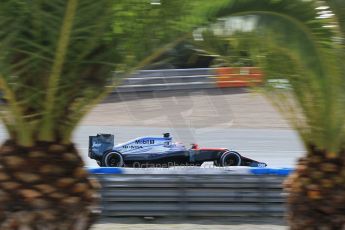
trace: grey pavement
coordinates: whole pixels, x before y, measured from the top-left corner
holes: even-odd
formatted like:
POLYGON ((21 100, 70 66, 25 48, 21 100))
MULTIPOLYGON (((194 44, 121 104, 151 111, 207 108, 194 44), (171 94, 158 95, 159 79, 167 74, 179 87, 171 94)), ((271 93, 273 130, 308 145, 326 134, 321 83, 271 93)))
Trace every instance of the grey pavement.
POLYGON ((286 225, 283 221, 275 219, 257 220, 252 221, 249 217, 247 223, 233 221, 233 220, 225 218, 221 218, 215 219, 216 218, 181 219, 173 218, 153 219, 131 218, 112 218, 110 219, 103 219, 93 226, 92 230, 111 230, 115 229, 134 230, 177 230, 175 229, 184 230, 188 230, 193 229, 200 230, 286 230, 288 229, 286 225))
POLYGON ((201 230, 287 230, 288 228, 287 226, 283 226, 270 224, 256 225, 258 224, 243 224, 233 225, 229 224, 209 225, 187 224, 170 224, 168 225, 156 224, 111 224, 96 224, 91 230, 112 230, 116 229, 131 230, 177 230, 175 229, 184 230, 192 230, 190 229, 201 230))
POLYGON ((231 149, 237 151, 245 156, 261 161, 265 162, 271 167, 293 167, 295 162, 304 152, 304 148, 297 135, 293 130, 287 129, 259 129, 219 128, 207 128, 193 129, 165 127, 146 127, 124 126, 87 126, 85 125, 78 128, 74 136, 74 140, 87 165, 91 167, 97 166, 96 162, 87 157, 88 145, 88 136, 100 133, 109 133, 115 135, 115 142, 120 143, 135 137, 147 135, 160 135, 165 132, 170 132, 176 141, 184 143, 187 146, 192 143, 198 143, 200 147, 222 147, 231 149))
POLYGON ((256 93, 250 93, 242 89, 231 89, 227 90, 209 90, 186 92, 143 93, 135 94, 123 94, 110 96, 105 102, 97 105, 83 121, 81 125, 75 132, 74 139, 88 166, 96 166, 95 162, 87 158, 88 136, 98 133, 110 133, 115 135, 115 142, 120 143, 135 137, 147 135, 160 135, 166 132, 171 132, 175 140, 186 145, 197 142, 200 146, 209 147, 225 147, 239 152, 246 156, 266 162, 272 167, 292 167, 297 159, 304 154, 305 150, 297 134, 262 94, 256 93))
POLYGON ((254 93, 249 93, 240 89, 228 91, 214 90, 207 90, 187 92, 177 92, 125 94, 110 96, 105 103, 100 104, 84 119, 83 124, 88 125, 137 126, 162 127, 203 128, 212 128, 216 127, 225 128, 265 128, 286 129, 291 127, 288 124, 270 103, 262 94, 254 93))

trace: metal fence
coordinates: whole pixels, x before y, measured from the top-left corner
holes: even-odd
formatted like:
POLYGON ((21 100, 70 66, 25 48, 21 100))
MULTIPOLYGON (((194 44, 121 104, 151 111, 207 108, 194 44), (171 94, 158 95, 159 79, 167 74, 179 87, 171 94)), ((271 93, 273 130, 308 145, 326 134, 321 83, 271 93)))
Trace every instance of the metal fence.
POLYGON ((282 175, 246 175, 216 174, 193 175, 177 174, 95 174, 102 184, 102 215, 107 216, 178 216, 186 217, 195 216, 240 217, 238 218, 252 217, 282 217, 285 211, 284 204, 284 194, 282 188, 282 183, 286 176, 282 175))
POLYGON ((129 76, 123 81, 121 86, 118 87, 116 91, 119 93, 134 92, 154 91, 177 90, 204 89, 216 88, 239 87, 244 87, 252 85, 252 83, 260 83, 262 75, 260 69, 253 67, 240 67, 236 68, 205 68, 183 69, 172 69, 150 70, 141 70, 136 73, 129 76))

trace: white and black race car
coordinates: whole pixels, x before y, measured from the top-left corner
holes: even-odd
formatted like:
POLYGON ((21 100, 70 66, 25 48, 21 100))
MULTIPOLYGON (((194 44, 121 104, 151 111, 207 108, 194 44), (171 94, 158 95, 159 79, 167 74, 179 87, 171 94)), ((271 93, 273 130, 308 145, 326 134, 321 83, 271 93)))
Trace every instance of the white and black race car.
POLYGON ((89 136, 89 152, 88 154, 90 158, 96 160, 101 167, 161 167, 184 166, 198 166, 207 161, 213 161, 216 166, 241 166, 262 167, 266 167, 267 163, 259 162, 254 160, 240 155, 238 152, 229 150, 225 148, 200 148, 194 143, 191 148, 187 148, 181 143, 174 143, 169 133, 166 133, 161 136, 147 136, 136 138, 120 144, 114 145, 114 135, 110 134, 98 134, 95 136, 89 136))

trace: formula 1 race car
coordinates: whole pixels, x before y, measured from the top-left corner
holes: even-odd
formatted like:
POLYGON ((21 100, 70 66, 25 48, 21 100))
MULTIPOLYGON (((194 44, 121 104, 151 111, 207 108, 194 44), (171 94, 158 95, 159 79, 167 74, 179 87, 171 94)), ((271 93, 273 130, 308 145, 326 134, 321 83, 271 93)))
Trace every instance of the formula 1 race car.
POLYGON ((186 148, 183 144, 172 142, 172 138, 168 132, 162 135, 164 136, 148 136, 136 138, 124 143, 118 144, 114 146, 114 135, 110 134, 98 134, 95 136, 89 136, 89 151, 88 156, 92 159, 96 160, 99 166, 104 167, 161 167, 184 166, 198 166, 207 161, 213 161, 215 166, 239 166, 262 167, 267 167, 266 163, 259 162, 242 156, 237 152, 222 148, 200 148, 194 143, 191 148, 186 148))

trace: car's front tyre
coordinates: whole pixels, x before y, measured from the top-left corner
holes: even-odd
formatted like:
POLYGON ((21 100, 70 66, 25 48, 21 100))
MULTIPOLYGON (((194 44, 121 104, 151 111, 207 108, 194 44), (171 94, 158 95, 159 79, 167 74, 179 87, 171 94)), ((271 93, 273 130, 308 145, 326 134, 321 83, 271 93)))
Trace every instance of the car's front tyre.
POLYGON ((124 162, 123 157, 120 152, 111 151, 109 152, 108 152, 103 155, 102 162, 101 161, 102 166, 107 167, 122 167, 124 166, 124 162))
POLYGON ((220 165, 220 166, 224 167, 229 166, 240 166, 242 162, 241 156, 238 152, 232 151, 225 151, 221 156, 219 161, 220 165))

